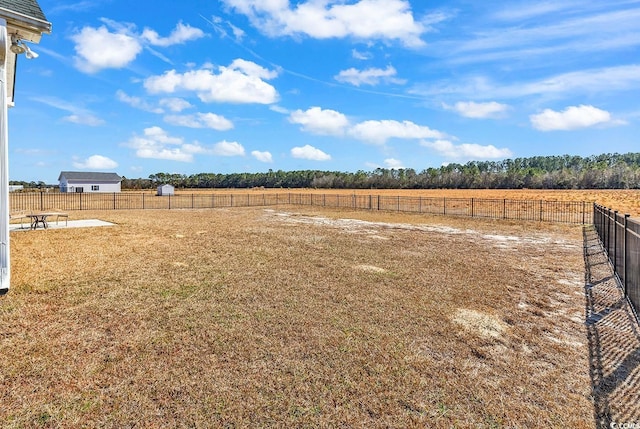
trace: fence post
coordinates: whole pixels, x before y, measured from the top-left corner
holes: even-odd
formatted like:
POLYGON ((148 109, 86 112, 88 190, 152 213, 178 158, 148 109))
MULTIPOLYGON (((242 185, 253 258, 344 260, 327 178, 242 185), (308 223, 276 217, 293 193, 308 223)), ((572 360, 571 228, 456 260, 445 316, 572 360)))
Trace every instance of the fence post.
POLYGON ((44 210, 43 197, 43 192, 44 191, 40 190, 40 211, 43 211, 44 210))
POLYGON ((377 210, 380 211, 380 195, 378 195, 377 198, 377 210))
POLYGON ((446 197, 443 197, 443 215, 446 215, 446 197))
POLYGON ((81 191, 79 194, 79 202, 80 210, 82 210, 83 209, 82 204, 82 197, 83 193, 81 191))
POLYGON ((507 218, 506 211, 506 199, 504 199, 503 202, 503 219, 506 219, 507 218))
POLYGON ((540 222, 542 222, 543 218, 543 200, 540 200, 540 222))
POLYGON ((113 196, 113 210, 116 210, 116 194, 114 191, 113 196))
POLYGON ((586 208, 586 203, 584 200, 582 203, 582 222, 583 226, 585 224, 586 208))
POLYGON ((233 194, 231 194, 230 199, 230 206, 233 207, 233 194))
POLYGON ((475 199, 473 198, 471 198, 471 216, 472 218, 475 217, 475 206, 474 208, 475 199))
POLYGON ((145 207, 145 195, 146 194, 142 193, 142 208, 144 211, 145 207))
POLYGON ((397 199, 397 210, 399 213, 400 209, 400 196, 398 196, 397 199))
POLYGON ((422 198, 420 195, 419 200, 419 213, 422 213, 422 198))
POLYGON ((607 243, 606 245, 607 255, 610 259, 610 255, 609 253, 610 249, 611 221, 611 209, 607 209, 607 243))
POLYGON ((373 195, 369 194, 369 210, 372 210, 372 196, 373 195))
POLYGON ((623 287, 625 296, 627 296, 627 264, 628 266, 627 260, 628 256, 627 247, 627 239, 628 233, 627 235, 628 225, 628 219, 630 216, 630 214, 624 214, 624 234, 623 245, 624 249, 623 260, 623 287))
POLYGON ((194 195, 192 192, 191 197, 191 209, 194 209, 194 195))
POLYGON ((169 195, 168 198, 168 208, 170 211, 171 207, 171 195, 169 195))
POLYGON ((617 269, 617 246, 618 242, 617 233, 617 218, 618 210, 614 211, 614 248, 614 255, 613 262, 614 274, 618 274, 617 269))

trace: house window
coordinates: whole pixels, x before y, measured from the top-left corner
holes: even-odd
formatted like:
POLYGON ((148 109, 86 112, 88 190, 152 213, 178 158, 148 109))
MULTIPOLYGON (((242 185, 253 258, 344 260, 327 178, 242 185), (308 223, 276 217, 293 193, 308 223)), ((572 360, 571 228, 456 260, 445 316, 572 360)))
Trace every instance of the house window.
POLYGON ((92 185, 91 188, 92 191, 99 191, 99 185, 92 185))

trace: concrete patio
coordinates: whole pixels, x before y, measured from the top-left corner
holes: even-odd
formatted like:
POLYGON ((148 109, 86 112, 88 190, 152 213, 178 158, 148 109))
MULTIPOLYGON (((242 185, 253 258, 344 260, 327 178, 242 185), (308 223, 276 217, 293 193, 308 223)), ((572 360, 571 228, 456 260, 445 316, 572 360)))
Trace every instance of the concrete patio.
MULTIPOLYGON (((48 222, 48 229, 59 229, 74 228, 91 227, 112 226, 116 224, 96 219, 84 219, 82 220, 71 220, 67 222, 63 221, 55 222, 56 221, 48 222)), ((31 231, 29 222, 25 222, 21 224, 17 223, 10 224, 9 229, 11 231, 31 231)), ((38 226, 37 230, 42 230, 44 229, 38 226)))

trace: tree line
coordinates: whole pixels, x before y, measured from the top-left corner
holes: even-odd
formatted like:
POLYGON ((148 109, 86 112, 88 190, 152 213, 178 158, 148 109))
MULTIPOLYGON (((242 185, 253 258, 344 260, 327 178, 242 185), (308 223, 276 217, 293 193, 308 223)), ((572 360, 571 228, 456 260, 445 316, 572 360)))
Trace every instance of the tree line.
POLYGON ((640 189, 640 153, 615 153, 584 157, 567 155, 559 156, 541 156, 493 161, 471 161, 464 164, 451 163, 437 168, 428 168, 418 172, 410 168, 389 169, 380 167, 372 171, 345 172, 313 170, 284 171, 280 170, 255 173, 201 173, 189 175, 165 173, 152 174, 147 178, 123 178, 122 189, 153 189, 161 184, 170 184, 178 188, 314 188, 337 189, 520 189, 640 189))

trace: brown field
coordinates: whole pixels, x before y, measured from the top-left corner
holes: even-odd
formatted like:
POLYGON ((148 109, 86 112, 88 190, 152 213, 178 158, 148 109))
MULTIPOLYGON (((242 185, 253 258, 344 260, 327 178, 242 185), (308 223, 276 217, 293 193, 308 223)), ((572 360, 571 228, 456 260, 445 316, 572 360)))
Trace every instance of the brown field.
MULTIPOLYGON (((628 213, 635 217, 640 217, 640 190, 537 190, 527 189, 521 190, 501 189, 458 190, 446 189, 424 190, 388 189, 382 190, 375 189, 355 190, 309 189, 251 188, 253 189, 183 189, 176 190, 176 194, 203 193, 227 193, 240 194, 245 192, 256 193, 284 193, 289 192, 323 194, 343 194, 401 196, 415 196, 443 198, 472 198, 495 199, 577 201, 595 202, 623 213, 628 213)), ((150 193, 155 193, 155 191, 146 191, 150 193)))
POLYGON ((407 214, 288 207, 269 211, 263 208, 74 212, 70 219, 97 218, 118 224, 112 227, 55 229, 12 233, 12 289, 0 302, 3 325, 0 338, 0 427, 341 427, 376 428, 399 427, 594 427, 584 296, 585 269, 581 226, 437 217, 407 214))

